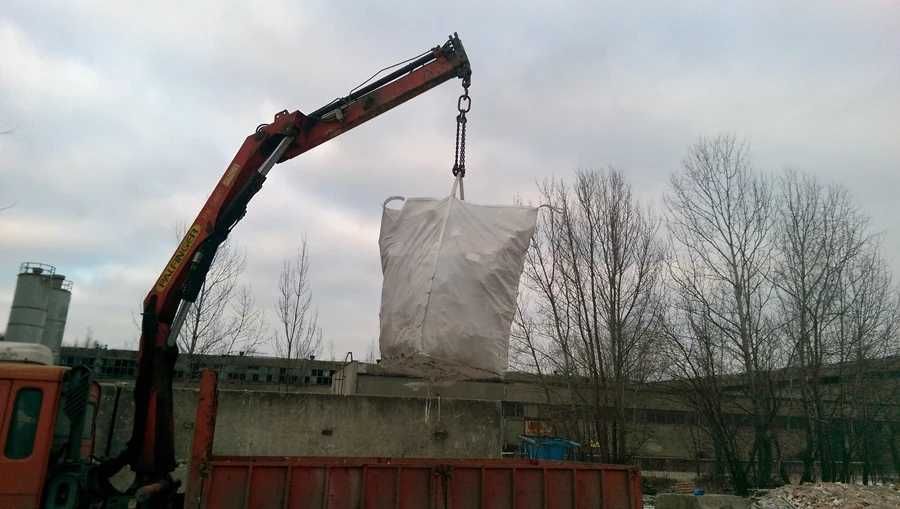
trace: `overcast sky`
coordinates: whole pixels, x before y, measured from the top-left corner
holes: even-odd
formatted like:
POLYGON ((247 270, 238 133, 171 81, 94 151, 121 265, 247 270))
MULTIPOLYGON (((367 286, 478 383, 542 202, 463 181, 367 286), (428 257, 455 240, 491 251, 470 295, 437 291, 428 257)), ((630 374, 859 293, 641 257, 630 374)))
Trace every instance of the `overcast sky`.
MULTIPOLYGON (((756 168, 772 172, 791 167, 848 186, 884 236, 887 255, 900 275, 900 8, 896 2, 617 2, 613 3, 441 2, 427 8, 422 2, 267 2, 5 2, 0 17, 0 130, 14 130, 0 138, 0 206, 14 205, 0 214, 0 327, 5 327, 20 261, 50 262, 75 282, 65 341, 81 339, 89 326, 98 340, 113 347, 135 348, 138 334, 132 317, 176 245, 175 224, 190 222, 247 134, 282 109, 311 111, 347 91, 377 69, 442 43, 450 32, 458 31, 473 62, 472 107, 469 119, 467 198, 474 202, 502 204, 534 196, 535 181, 585 168, 620 167, 644 200, 657 200, 687 149, 699 136, 731 132, 751 143, 756 168)), ((443 196, 449 191, 456 99, 461 89, 452 81, 321 147, 275 168, 232 238, 249 257, 244 279, 271 316, 279 267, 305 234, 311 245, 312 285, 326 335, 339 356, 350 349, 363 356, 377 335, 381 276, 377 245, 381 201, 389 195, 443 196)))

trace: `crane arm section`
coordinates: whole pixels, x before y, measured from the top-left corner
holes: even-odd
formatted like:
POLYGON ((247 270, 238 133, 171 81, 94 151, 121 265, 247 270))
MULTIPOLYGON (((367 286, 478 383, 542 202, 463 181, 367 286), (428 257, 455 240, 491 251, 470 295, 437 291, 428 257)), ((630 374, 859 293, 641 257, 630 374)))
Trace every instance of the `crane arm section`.
POLYGON ((135 416, 131 439, 119 462, 128 462, 136 473, 135 485, 154 486, 170 481, 169 473, 175 468, 172 382, 177 351, 176 340, 182 323, 192 303, 197 297, 218 248, 245 213, 248 202, 260 189, 273 165, 295 157, 393 108, 452 78, 462 78, 467 86, 471 73, 468 58, 458 37, 454 34, 448 41, 372 83, 309 114, 284 111, 277 113, 272 123, 259 126, 243 143, 184 236, 144 301, 137 378, 135 386, 135 416))

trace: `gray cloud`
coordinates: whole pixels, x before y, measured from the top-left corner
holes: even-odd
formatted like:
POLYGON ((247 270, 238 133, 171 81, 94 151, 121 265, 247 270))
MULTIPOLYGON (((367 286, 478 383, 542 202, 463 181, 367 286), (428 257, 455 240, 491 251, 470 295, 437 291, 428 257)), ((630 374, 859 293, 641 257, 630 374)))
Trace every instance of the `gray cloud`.
MULTIPOLYGON (((885 236, 886 250, 900 274, 900 236, 894 188, 900 187, 900 146, 895 140, 900 109, 900 17, 894 3, 785 3, 638 5, 632 2, 452 4, 303 2, 268 2, 260 4, 211 2, 130 4, 11 2, 0 16, 0 129, 14 127, 13 135, 0 136, 0 203, 17 203, 0 215, 0 322, 5 323, 19 261, 52 262, 76 281, 67 339, 79 338, 90 325, 98 339, 116 346, 134 346, 137 334, 131 318, 174 246, 174 223, 190 221, 245 136, 280 109, 311 110, 343 93, 376 69, 441 42, 450 31, 458 29, 472 58, 474 70, 467 193, 473 201, 507 203, 517 196, 535 200, 534 181, 582 168, 616 165, 625 171, 643 198, 656 201, 687 147, 696 137, 731 130, 751 142, 759 169, 797 168, 849 186, 885 236)), ((376 333, 381 274, 376 245, 381 201, 387 194, 440 195, 448 191, 457 85, 447 84, 336 140, 275 169, 233 238, 249 254, 245 282, 252 285, 260 304, 271 308, 278 267, 305 234, 312 246, 313 287, 327 335, 336 342, 335 351, 365 352, 376 333)))

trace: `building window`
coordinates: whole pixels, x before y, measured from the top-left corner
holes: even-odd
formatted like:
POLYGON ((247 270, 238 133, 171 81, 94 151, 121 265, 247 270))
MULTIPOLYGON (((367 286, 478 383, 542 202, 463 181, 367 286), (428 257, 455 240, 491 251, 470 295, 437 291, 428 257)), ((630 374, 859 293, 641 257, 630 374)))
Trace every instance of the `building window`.
POLYGON ((21 459, 29 457, 33 450, 42 401, 42 390, 34 388, 26 388, 18 390, 13 409, 12 418, 5 446, 5 456, 10 459, 21 459))

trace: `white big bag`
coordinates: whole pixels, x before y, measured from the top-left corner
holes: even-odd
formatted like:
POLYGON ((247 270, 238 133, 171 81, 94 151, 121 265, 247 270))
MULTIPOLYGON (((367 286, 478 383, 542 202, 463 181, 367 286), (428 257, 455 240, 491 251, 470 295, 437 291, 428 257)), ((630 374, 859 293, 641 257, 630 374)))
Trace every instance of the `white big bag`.
POLYGON ((510 327, 516 307, 516 298, 525 255, 534 232, 537 218, 537 208, 522 206, 488 206, 471 204, 456 198, 455 191, 445 199, 408 198, 400 209, 387 208, 388 203, 400 197, 389 198, 384 204, 379 242, 384 280, 381 305, 380 347, 383 367, 390 371, 424 377, 431 380, 452 380, 502 377, 507 368, 510 327))

